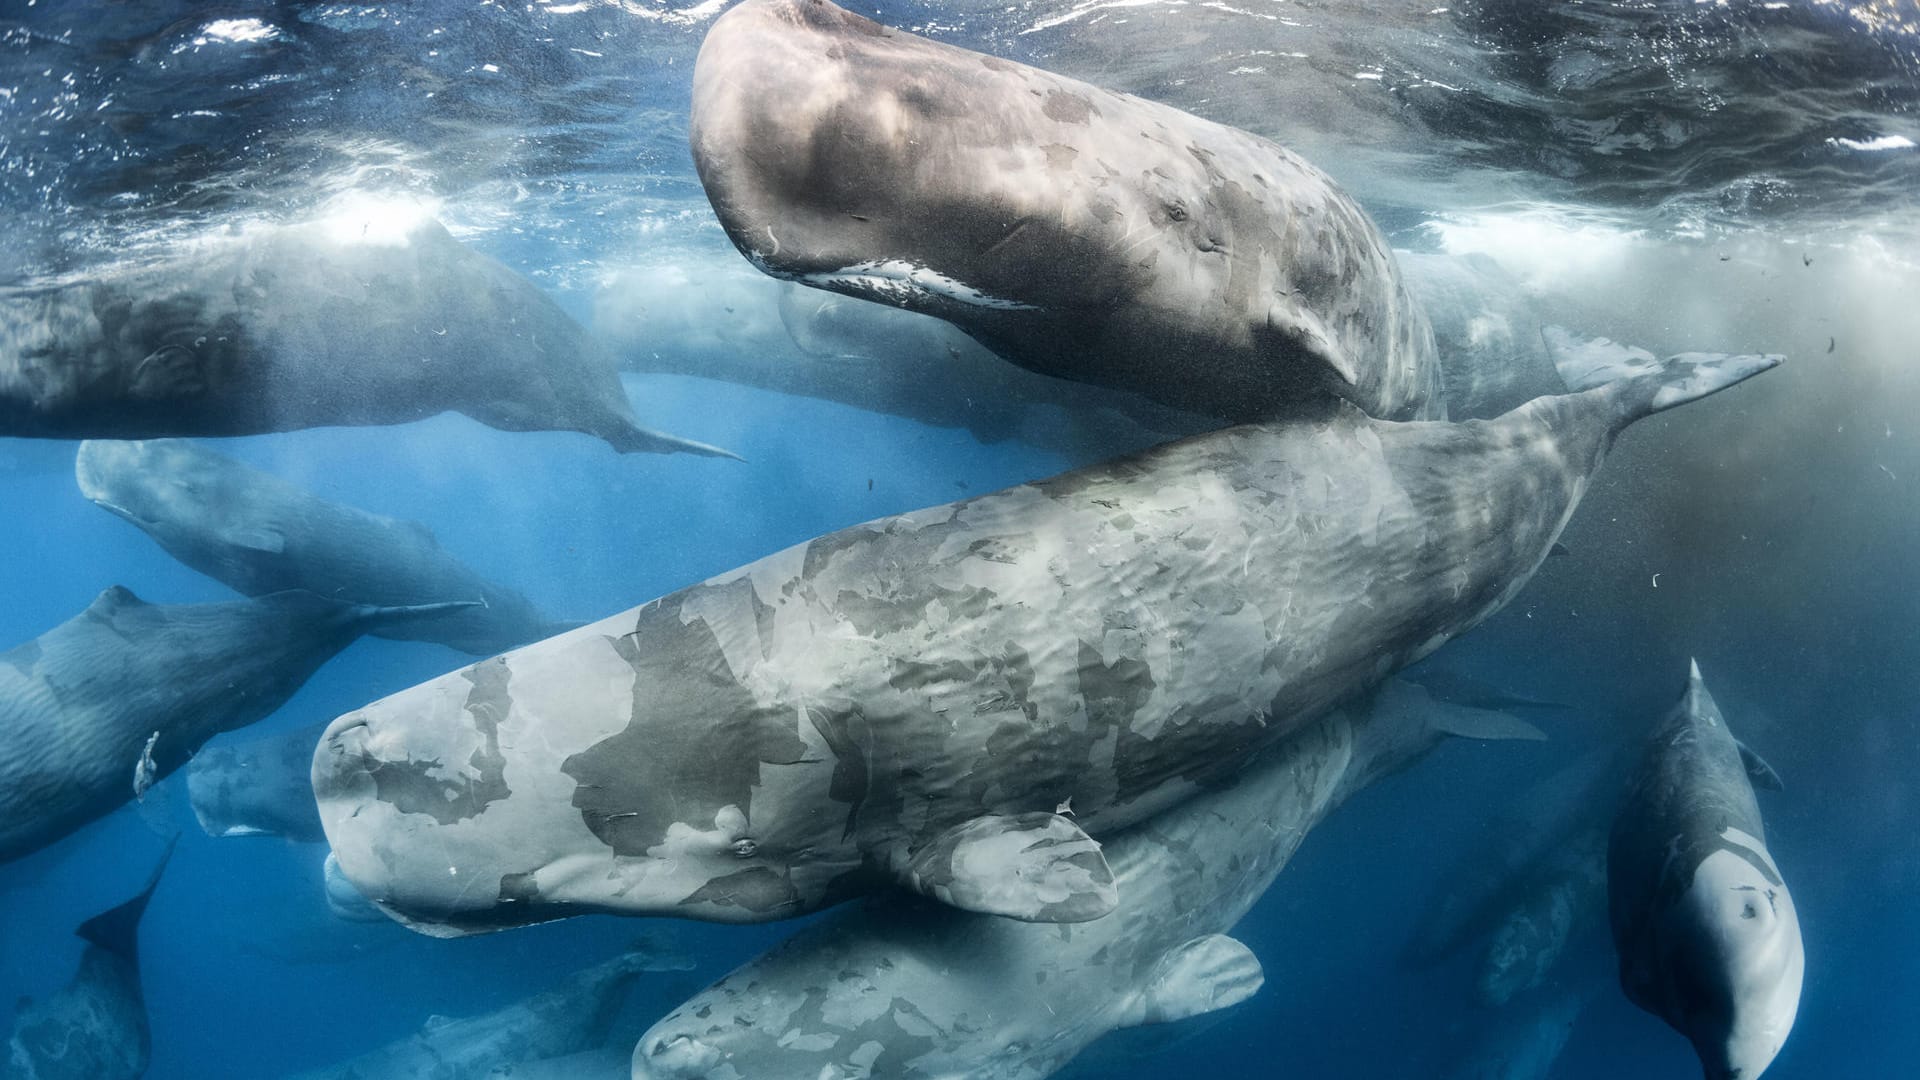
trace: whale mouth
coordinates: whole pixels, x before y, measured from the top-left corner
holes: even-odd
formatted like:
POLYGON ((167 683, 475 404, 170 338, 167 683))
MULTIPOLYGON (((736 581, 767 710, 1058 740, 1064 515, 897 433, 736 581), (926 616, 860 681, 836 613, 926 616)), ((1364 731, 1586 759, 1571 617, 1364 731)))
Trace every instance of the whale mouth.
POLYGON ((636 1049, 633 1061, 633 1080, 704 1080, 721 1063, 722 1056, 718 1049, 688 1034, 643 1039, 636 1049))
POLYGON ((1020 311, 1040 310, 1035 305, 996 297, 934 270, 899 259, 861 262, 837 270, 797 275, 794 279, 811 286, 902 306, 943 302, 993 310, 1020 311))

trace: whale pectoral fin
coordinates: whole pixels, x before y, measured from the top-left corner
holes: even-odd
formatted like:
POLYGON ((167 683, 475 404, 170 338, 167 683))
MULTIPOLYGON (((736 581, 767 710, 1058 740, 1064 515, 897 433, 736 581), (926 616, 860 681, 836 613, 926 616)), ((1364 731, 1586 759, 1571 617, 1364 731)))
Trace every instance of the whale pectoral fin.
POLYGON ((285 537, 280 531, 266 526, 235 526, 217 530, 219 541, 233 547, 270 554, 282 554, 285 549, 285 537))
POLYGON ((981 816, 950 828, 912 854, 900 879, 905 887, 951 906, 978 913, 1000 915, 1028 922, 1084 922, 1109 914, 1118 902, 1112 873, 1097 843, 1069 819, 1054 813, 981 816))
POLYGON ((1755 752, 1743 743, 1736 741, 1737 747, 1750 781, 1755 787, 1772 791, 1784 791, 1784 785, 1778 773, 1763 759, 1755 752))
POLYGON ((1161 960, 1143 994, 1142 1011, 1137 1023, 1144 1024, 1178 1021, 1232 1006, 1250 998, 1264 984, 1264 973, 1260 962, 1246 945, 1227 935, 1212 934, 1185 942, 1161 960))

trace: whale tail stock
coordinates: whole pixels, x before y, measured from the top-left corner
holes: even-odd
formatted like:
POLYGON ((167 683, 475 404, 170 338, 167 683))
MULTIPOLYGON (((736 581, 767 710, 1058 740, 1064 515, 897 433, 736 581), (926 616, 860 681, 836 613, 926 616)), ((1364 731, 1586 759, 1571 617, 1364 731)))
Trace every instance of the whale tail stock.
POLYGON ((1546 326, 1541 334, 1558 373, 1572 393, 1604 387, 1613 405, 1612 431, 1616 432, 1646 416, 1713 394, 1781 364, 1785 357, 1775 354, 1680 353, 1661 360, 1646 350, 1602 338, 1578 339, 1561 327, 1546 326))

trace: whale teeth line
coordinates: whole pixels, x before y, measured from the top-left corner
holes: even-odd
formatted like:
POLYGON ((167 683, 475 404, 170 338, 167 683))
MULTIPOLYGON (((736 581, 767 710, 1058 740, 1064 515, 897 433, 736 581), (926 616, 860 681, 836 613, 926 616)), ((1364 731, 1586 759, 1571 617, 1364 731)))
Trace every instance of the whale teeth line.
POLYGON ((936 271, 900 260, 863 262, 828 272, 803 275, 798 280, 810 285, 842 291, 857 291, 899 303, 916 298, 936 297, 972 306, 1002 310, 1038 310, 1034 305, 994 297, 936 271))

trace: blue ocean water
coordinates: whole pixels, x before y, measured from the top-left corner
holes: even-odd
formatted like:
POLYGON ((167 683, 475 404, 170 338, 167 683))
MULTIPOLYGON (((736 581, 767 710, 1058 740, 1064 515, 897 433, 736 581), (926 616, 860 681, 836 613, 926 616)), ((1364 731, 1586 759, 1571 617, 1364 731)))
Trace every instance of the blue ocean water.
MULTIPOLYGON (((1916 1050, 1915 776, 1920 767, 1920 355, 1919 15, 1911 4, 1162 4, 1033 2, 1008 5, 889 3, 870 12, 883 21, 1180 106, 1294 146, 1356 193, 1402 248, 1490 256, 1566 324, 1652 348, 1785 352, 1793 362, 1737 394, 1647 421, 1626 435, 1547 566, 1511 606, 1435 659, 1492 683, 1575 707, 1547 720, 1547 745, 1450 745, 1331 816, 1237 932, 1265 962, 1266 988, 1218 1017, 1112 1041, 1077 1067, 1086 1075, 1147 1078, 1176 1070, 1311 1077, 1442 1076, 1496 1030, 1543 1037, 1527 998, 1496 1012, 1473 1002, 1468 959, 1417 969, 1399 956, 1453 864, 1497 829, 1527 783, 1665 709, 1697 656, 1731 722, 1787 779, 1763 805, 1807 935, 1808 975, 1798 1023, 1770 1077, 1903 1075, 1916 1050)), ((1084 456, 683 373, 713 349, 782 349, 764 291, 714 223, 684 149, 690 63, 721 3, 99 5, 42 1, 0 12, 0 288, 77 279, 198 233, 310 215, 342 196, 375 196, 433 214, 467 245, 520 271, 620 352, 635 409, 648 425, 735 449, 746 462, 618 454, 583 434, 500 432, 453 414, 399 427, 325 429, 221 441, 219 449, 342 503, 429 524, 447 550, 561 618, 595 619, 835 528, 1060 472, 1084 456)), ((593 917, 453 942, 331 919, 319 890, 319 846, 204 836, 187 810, 182 776, 50 849, 0 869, 0 1001, 55 991, 80 955, 74 925, 136 891, 173 830, 182 838, 140 935, 155 1078, 269 1077, 344 1060, 445 1017, 499 1008, 641 939, 697 966, 642 979, 614 1037, 631 1039, 674 1005, 791 930, 593 917)), ((0 439, 0 649, 44 633, 114 583, 166 604, 230 598, 75 490, 72 443, 0 439)), ((1686 1044, 1619 994, 1605 937, 1590 935, 1561 962, 1554 985, 1591 994, 1551 1068, 1508 1077, 1695 1076, 1686 1044)), ((436 645, 363 638, 249 734, 307 726, 466 663, 436 645)))

